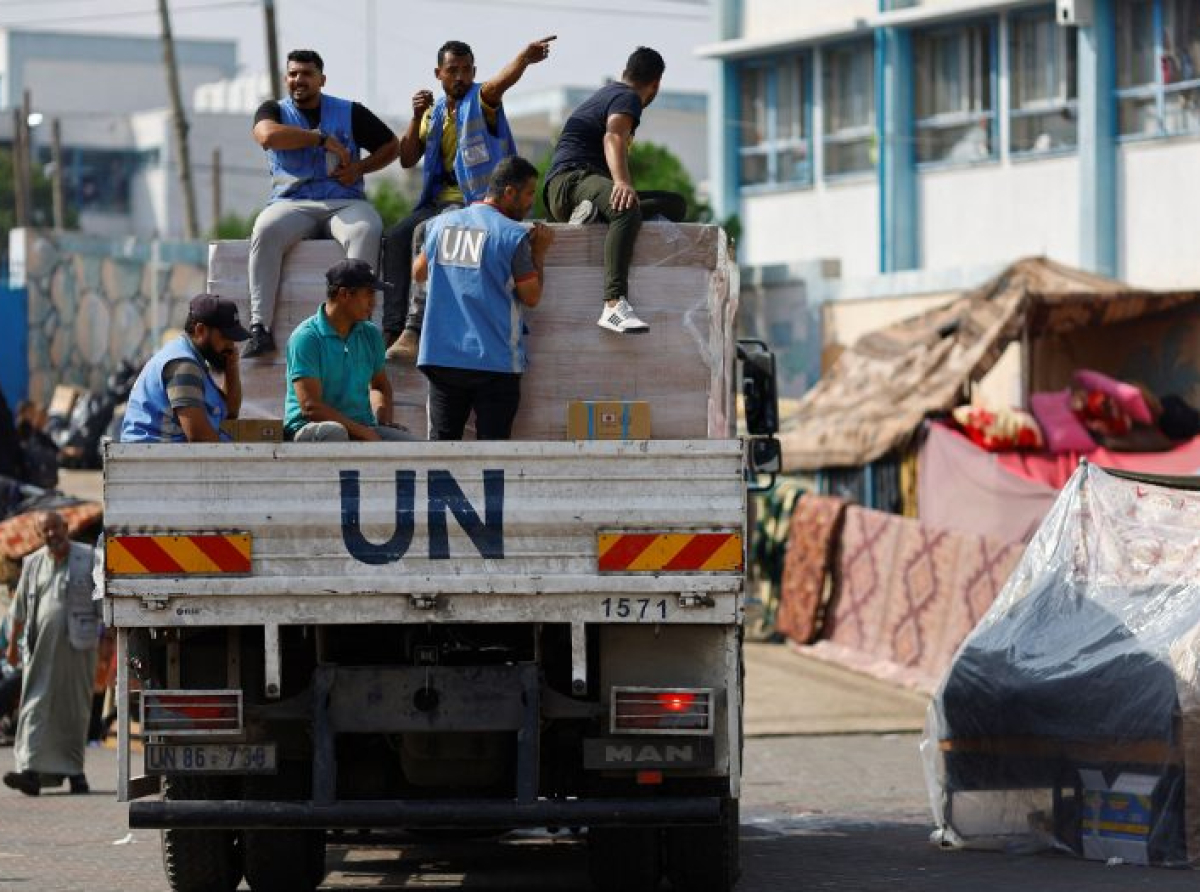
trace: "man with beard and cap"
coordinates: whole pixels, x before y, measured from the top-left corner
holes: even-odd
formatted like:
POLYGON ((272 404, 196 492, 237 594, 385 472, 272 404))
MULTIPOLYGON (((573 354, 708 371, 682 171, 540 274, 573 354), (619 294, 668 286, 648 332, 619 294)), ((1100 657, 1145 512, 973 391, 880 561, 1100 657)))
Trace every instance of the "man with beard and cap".
POLYGON ((423 159, 423 189, 413 213, 386 232, 382 274, 396 286, 384 299, 383 329, 389 360, 410 364, 416 356, 423 315, 423 294, 420 287, 412 287, 410 307, 411 267, 415 252, 424 243, 424 224, 435 215, 485 199, 491 173, 504 158, 518 154, 502 105, 503 95, 520 80, 528 66, 547 60, 554 35, 529 44, 498 73, 481 84, 475 82, 475 60, 471 46, 459 41, 448 41, 438 50, 438 64, 434 72, 444 94, 436 99, 430 90, 417 90, 412 99, 413 117, 400 140, 400 165, 409 169, 423 159))
POLYGON ((275 352, 276 346, 271 330, 283 256, 292 246, 303 239, 328 236, 342 245, 348 258, 364 260, 374 267, 378 260, 382 226, 381 218, 365 195, 364 175, 383 169, 399 155, 400 143, 392 130, 362 104, 322 93, 326 80, 320 54, 306 48, 288 53, 286 75, 288 97, 264 101, 255 113, 252 137, 268 155, 273 191, 266 207, 256 218, 249 246, 250 336, 242 355, 249 358, 275 352))
POLYGON ((152 357, 139 375, 130 394, 121 432, 121 442, 183 443, 228 441, 230 437, 219 429, 225 418, 236 418, 241 408, 242 390, 237 343, 247 340, 249 333, 240 322, 236 304, 212 294, 199 294, 191 300, 183 334, 171 341, 152 357), (213 371, 224 372, 224 389, 218 386, 211 375, 213 371))
POLYGON ((86 794, 90 790, 83 770, 98 640, 100 600, 93 600, 93 548, 69 541, 67 525, 61 515, 49 510, 38 517, 38 530, 44 545, 25 559, 12 604, 13 627, 7 655, 11 665, 24 665, 20 709, 14 746, 15 771, 4 774, 4 785, 34 797, 46 786, 57 786, 67 778, 71 794, 86 794))

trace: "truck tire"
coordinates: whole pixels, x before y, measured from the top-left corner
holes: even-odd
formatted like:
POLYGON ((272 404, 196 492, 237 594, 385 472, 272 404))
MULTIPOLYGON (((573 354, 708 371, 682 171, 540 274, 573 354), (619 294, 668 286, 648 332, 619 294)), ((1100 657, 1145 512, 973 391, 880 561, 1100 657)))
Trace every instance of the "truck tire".
MULTIPOLYGON (((326 874, 326 832, 322 830, 246 830, 242 833, 245 876, 253 892, 313 892, 322 882, 326 874)), ((246 799, 304 800, 308 798, 311 785, 307 766, 297 762, 283 762, 276 776, 247 777, 245 787, 246 799)))
POLYGON ((654 892, 659 888, 662 874, 662 831, 654 827, 620 828, 596 827, 588 830, 588 869, 594 888, 599 892, 654 892))
POLYGON ((325 877, 326 831, 298 830, 249 830, 243 832, 245 872, 246 878, 253 892, 312 892, 319 887, 325 877))
POLYGON ((666 872, 674 891, 679 892, 731 892, 740 876, 739 845, 739 801, 728 797, 722 804, 721 824, 715 825, 667 828, 665 835, 666 872))
MULTIPOLYGON (((161 831, 161 845, 164 869, 170 892, 233 892, 240 882, 242 875, 241 854, 236 831, 225 830, 190 830, 168 829, 161 831)), ((163 797, 167 800, 183 800, 232 798, 222 778, 166 776, 163 782, 163 797)))

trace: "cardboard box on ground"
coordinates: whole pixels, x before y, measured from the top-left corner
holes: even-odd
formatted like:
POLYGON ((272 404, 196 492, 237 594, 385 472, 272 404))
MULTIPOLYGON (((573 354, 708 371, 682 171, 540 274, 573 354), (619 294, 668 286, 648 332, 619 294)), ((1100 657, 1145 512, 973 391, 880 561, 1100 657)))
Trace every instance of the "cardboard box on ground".
MULTIPOLYGON (((630 282, 631 302, 651 327, 647 334, 621 336, 596 326, 602 302, 604 225, 552 225, 556 239, 547 256, 544 294, 540 305, 527 313, 529 365, 522 382, 521 406, 512 432, 515 440, 568 440, 568 405, 576 401, 642 403, 653 416, 653 437, 660 439, 699 439, 732 437, 733 402, 731 381, 735 345, 732 336, 738 295, 729 293, 734 266, 724 233, 716 226, 654 222, 645 224, 637 242, 630 282)), ((243 362, 243 415, 281 417, 285 392, 285 344, 295 326, 314 313, 325 297, 324 271, 343 256, 340 246, 331 240, 300 242, 285 258, 274 323, 277 354, 243 362)), ((236 301, 248 320, 247 242, 216 242, 210 247, 209 290, 236 301)), ((421 437, 428 431, 426 380, 414 366, 387 366, 394 390, 395 420, 421 437)))

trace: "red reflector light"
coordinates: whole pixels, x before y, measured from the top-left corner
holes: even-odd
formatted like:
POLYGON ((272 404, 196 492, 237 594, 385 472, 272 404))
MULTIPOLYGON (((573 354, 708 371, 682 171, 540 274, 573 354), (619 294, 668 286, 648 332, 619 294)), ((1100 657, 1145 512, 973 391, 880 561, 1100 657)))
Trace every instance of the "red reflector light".
POLYGON ((636 780, 639 785, 660 785, 663 781, 663 772, 659 770, 643 770, 637 772, 636 780))
POLYGON ((612 689, 611 712, 611 730, 615 733, 676 734, 683 733, 700 733, 707 734, 712 732, 712 691, 708 689, 662 689, 618 687, 612 689))
POLYGON ((142 734, 197 735, 235 733, 242 730, 242 691, 230 690, 208 691, 169 690, 171 691, 142 691, 142 734))

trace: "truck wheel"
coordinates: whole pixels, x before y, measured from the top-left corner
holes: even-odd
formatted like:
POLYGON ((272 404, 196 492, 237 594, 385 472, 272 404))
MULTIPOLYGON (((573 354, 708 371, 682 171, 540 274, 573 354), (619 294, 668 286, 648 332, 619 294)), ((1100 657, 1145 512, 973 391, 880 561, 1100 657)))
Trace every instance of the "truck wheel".
POLYGON ((740 874, 739 849, 739 804, 737 799, 725 799, 722 804, 721 824, 715 825, 667 828, 665 835, 666 873, 675 892, 730 892, 736 884, 740 874))
POLYGON ((326 831, 298 830, 256 830, 243 832, 245 871, 246 878, 253 892, 313 892, 325 879, 326 831))
MULTIPOLYGON (((326 834, 324 830, 245 830, 242 834, 246 878, 253 892, 313 892, 325 878, 326 834)), ((296 762, 284 762, 277 775, 268 777, 247 777, 245 787, 246 799, 307 799, 311 787, 306 766, 296 762)))
MULTIPOLYGON (((237 832, 225 830, 190 830, 168 829, 161 831, 161 845, 165 875, 171 892, 233 892, 240 882, 242 874, 241 856, 237 832)), ((167 800, 185 800, 235 798, 220 778, 165 776, 163 784, 163 797, 167 800)))
POLYGON ((659 888, 661 877, 661 829, 652 827, 626 828, 596 827, 588 830, 588 866, 593 885, 598 892, 654 892, 659 888))

